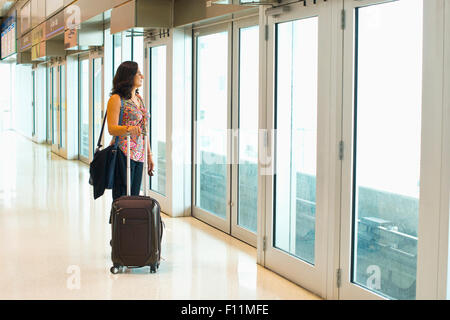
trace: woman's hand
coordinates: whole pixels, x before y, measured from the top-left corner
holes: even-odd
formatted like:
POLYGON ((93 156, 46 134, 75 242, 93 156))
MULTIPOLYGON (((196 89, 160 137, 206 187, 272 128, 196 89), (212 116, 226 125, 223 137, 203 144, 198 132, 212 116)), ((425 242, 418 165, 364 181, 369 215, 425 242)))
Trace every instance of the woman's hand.
POLYGON ((153 172, 155 165, 153 161, 152 156, 150 153, 148 156, 148 174, 149 176, 153 176, 154 175, 153 172))
POLYGON ((128 131, 131 135, 136 136, 140 136, 141 134, 141 128, 138 126, 129 126, 128 129, 128 131))

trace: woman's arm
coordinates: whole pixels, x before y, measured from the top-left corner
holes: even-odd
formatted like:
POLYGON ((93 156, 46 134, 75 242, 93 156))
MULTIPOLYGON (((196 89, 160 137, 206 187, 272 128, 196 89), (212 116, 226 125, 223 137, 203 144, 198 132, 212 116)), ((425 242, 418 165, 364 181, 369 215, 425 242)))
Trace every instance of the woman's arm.
POLYGON ((116 94, 111 96, 108 102, 107 107, 107 115, 108 131, 110 135, 115 136, 121 136, 127 134, 127 126, 118 126, 121 105, 121 101, 120 96, 116 94))
POLYGON ((140 128, 137 126, 130 126, 118 125, 120 114, 121 102, 120 95, 115 94, 110 97, 108 102, 107 109, 107 113, 108 131, 110 135, 115 136, 121 136, 126 135, 129 131, 133 135, 140 135, 140 128))

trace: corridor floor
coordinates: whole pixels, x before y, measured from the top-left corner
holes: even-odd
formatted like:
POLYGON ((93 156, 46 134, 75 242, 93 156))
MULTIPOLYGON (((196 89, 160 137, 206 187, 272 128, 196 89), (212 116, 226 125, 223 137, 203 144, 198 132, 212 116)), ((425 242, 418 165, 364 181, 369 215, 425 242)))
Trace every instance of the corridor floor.
POLYGON ((162 259, 160 268, 156 274, 149 274, 149 268, 127 269, 124 274, 112 275, 109 270, 111 266, 109 239, 112 235, 108 221, 111 199, 111 190, 94 202, 91 187, 88 183, 88 166, 78 161, 67 161, 51 153, 49 146, 37 144, 13 131, 0 132, 0 148, 3 152, 0 158, 0 299, 314 299, 318 297, 272 272, 256 264, 256 249, 192 217, 174 218, 163 215, 166 227, 162 245, 162 259))

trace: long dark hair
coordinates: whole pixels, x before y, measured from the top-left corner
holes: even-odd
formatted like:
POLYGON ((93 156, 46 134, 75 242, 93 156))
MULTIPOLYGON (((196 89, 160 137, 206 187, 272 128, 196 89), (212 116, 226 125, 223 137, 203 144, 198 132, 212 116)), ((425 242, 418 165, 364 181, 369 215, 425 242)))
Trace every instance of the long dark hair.
MULTIPOLYGON (((121 63, 117 69, 116 73, 113 80, 113 88, 110 95, 116 94, 125 99, 131 99, 132 92, 131 92, 134 85, 134 79, 137 73, 138 69, 138 64, 133 61, 126 61, 121 63)), ((136 94, 139 94, 138 90, 136 90, 136 94)))

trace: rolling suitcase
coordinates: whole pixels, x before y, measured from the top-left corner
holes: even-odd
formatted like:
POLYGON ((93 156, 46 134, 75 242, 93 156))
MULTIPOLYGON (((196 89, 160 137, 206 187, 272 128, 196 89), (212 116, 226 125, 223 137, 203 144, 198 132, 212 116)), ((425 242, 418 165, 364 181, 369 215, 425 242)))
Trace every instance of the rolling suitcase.
MULTIPOLYGON (((112 241, 111 239, 112 252, 111 256, 113 264, 110 270, 112 274, 116 274, 125 267, 139 267, 150 266, 150 272, 153 273, 159 268, 161 253, 161 243, 163 232, 163 222, 160 215, 160 204, 154 199, 147 196, 147 174, 148 170, 147 155, 147 150, 145 146, 145 161, 144 169, 145 175, 144 184, 145 196, 130 196, 130 137, 128 134, 127 141, 128 148, 127 157, 127 195, 119 198, 113 201, 111 211, 110 221, 112 228, 112 241)), ((144 142, 147 136, 144 133, 144 142)))

